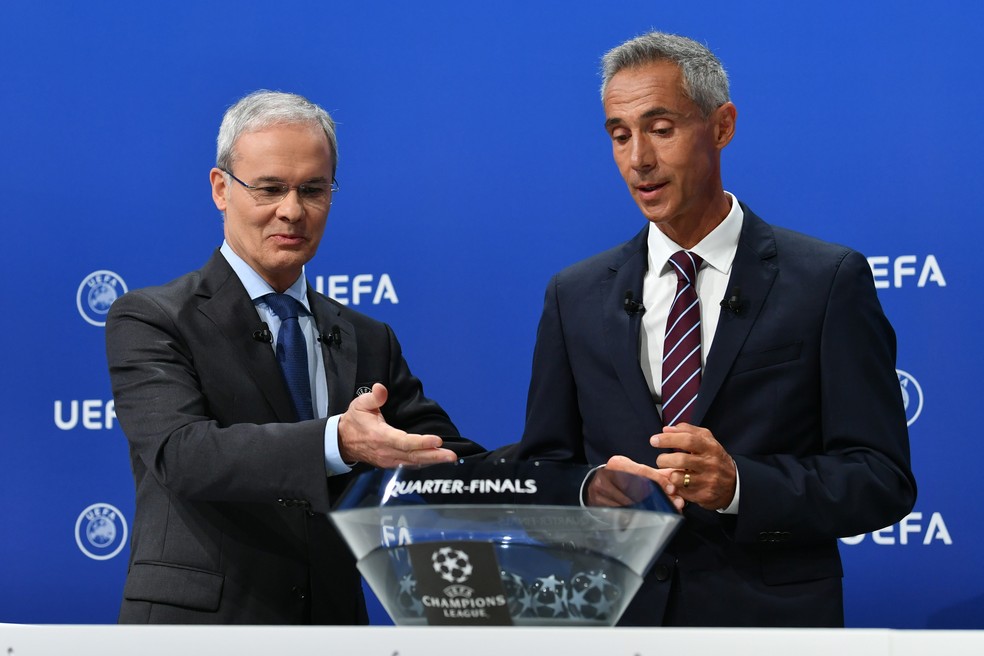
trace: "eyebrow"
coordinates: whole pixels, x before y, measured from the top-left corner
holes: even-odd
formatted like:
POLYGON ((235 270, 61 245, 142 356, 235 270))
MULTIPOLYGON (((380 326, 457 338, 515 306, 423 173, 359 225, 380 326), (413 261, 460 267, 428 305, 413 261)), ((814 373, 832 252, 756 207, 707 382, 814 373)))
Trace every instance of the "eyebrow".
MULTIPOLYGON (((658 106, 644 112, 640 117, 642 119, 649 119, 662 116, 682 117, 684 115, 676 111, 662 106, 658 106)), ((617 117, 613 117, 605 121, 605 128, 607 129, 625 123, 623 119, 617 117)))
MULTIPOLYGON (((265 182, 287 183, 285 179, 277 176, 259 176, 254 184, 265 182)), ((304 184, 328 182, 329 178, 322 176, 318 176, 303 181, 299 184, 304 184)))

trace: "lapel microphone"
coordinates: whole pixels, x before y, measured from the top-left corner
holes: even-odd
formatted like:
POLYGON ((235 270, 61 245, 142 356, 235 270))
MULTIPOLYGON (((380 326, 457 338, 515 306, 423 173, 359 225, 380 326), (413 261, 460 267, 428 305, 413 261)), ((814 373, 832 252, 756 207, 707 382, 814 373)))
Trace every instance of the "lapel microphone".
POLYGON ((739 315, 742 309, 741 292, 740 287, 736 286, 732 289, 731 296, 719 302, 721 307, 735 315, 739 315))
POLYGON ((645 307, 641 302, 634 300, 634 295, 632 290, 625 290, 623 306, 626 313, 631 316, 641 312, 645 312, 645 307))
POLYGON ((259 342, 268 343, 273 343, 273 335, 269 329, 268 324, 264 322, 261 329, 257 330, 252 333, 252 339, 259 342))
POLYGON ((331 327, 330 333, 327 336, 323 335, 318 335, 318 341, 329 347, 333 346, 340 347, 342 342, 340 328, 336 325, 331 327))

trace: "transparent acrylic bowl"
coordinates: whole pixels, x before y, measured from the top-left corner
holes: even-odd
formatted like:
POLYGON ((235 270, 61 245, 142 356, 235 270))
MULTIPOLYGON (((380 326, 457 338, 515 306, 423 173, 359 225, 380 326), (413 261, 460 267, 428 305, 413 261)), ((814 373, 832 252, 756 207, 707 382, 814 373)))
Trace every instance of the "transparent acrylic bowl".
POLYGON ((509 623, 520 625, 614 625, 638 589, 649 568, 672 537, 682 519, 660 488, 644 478, 619 474, 619 486, 631 496, 631 505, 620 507, 593 507, 581 505, 582 487, 591 467, 551 462, 461 462, 457 464, 370 471, 357 477, 330 516, 356 557, 359 569, 396 625, 429 624, 427 607, 455 602, 453 593, 462 589, 461 576, 448 578, 451 600, 421 593, 416 582, 421 572, 413 566, 430 567, 432 563, 412 562, 413 545, 430 545, 436 568, 439 553, 457 554, 469 544, 490 544, 508 611, 509 623))

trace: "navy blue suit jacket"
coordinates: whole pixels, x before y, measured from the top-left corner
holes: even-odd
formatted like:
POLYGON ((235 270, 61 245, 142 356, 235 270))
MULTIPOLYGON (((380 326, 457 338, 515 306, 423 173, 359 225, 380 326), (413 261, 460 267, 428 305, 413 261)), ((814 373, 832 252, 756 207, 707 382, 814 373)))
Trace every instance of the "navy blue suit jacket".
MULTIPOLYGON (((858 252, 766 224, 743 205, 744 221, 728 289, 741 288, 741 307, 737 313, 723 310, 707 357, 693 423, 708 428, 734 458, 740 475, 740 514, 727 516, 689 504, 682 528, 653 568, 622 620, 623 624, 733 626, 835 626, 843 624, 842 571, 836 538, 864 533, 895 523, 911 510, 917 492, 910 468, 906 421, 895 366, 895 335, 880 306, 866 259, 858 252)), ((662 421, 639 364, 641 314, 629 315, 622 306, 626 289, 640 295, 647 265, 647 226, 633 240, 562 270, 549 283, 537 337, 524 434, 518 456, 601 464, 617 453, 651 466, 660 452, 649 445, 650 436, 661 431, 662 421)))

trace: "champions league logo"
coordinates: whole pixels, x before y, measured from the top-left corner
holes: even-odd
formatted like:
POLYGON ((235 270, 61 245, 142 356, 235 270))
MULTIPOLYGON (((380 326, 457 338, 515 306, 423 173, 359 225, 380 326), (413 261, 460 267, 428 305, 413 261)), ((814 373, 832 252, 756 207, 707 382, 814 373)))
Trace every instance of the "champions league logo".
POLYGON ((120 276, 111 271, 101 270, 92 273, 83 280, 77 292, 77 307, 84 320, 94 326, 101 327, 105 325, 105 319, 111 305, 120 296, 128 291, 125 283, 120 276))
POLYGON ((393 597, 394 605, 404 617, 415 618, 424 616, 428 624, 476 624, 507 625, 511 623, 508 602, 502 586, 493 546, 487 543, 450 542, 442 545, 428 544, 408 545, 413 573, 401 579, 393 597))
POLYGON ((399 580, 395 594, 395 604, 402 615, 408 618, 423 618, 428 609, 442 609, 446 618, 479 616, 494 607, 508 613, 512 619, 521 623, 536 623, 536 619, 563 620, 570 618, 585 620, 589 623, 605 623, 612 618, 623 598, 623 590, 602 571, 577 571, 568 582, 552 574, 536 578, 530 585, 518 573, 502 569, 500 574, 504 597, 476 595, 474 589, 462 584, 467 577, 464 572, 472 567, 467 554, 451 547, 445 547, 432 554, 433 570, 445 580, 454 582, 445 588, 441 596, 430 596, 421 593, 413 574, 406 574, 399 580))
POLYGON ((460 550, 449 547, 444 547, 434 552, 431 559, 434 571, 440 575, 442 579, 451 583, 463 583, 468 580, 473 570, 467 554, 460 550))
POLYGON ((78 517, 75 528, 75 537, 77 545, 84 554, 94 560, 108 560, 120 553, 127 541, 127 524, 121 512, 114 506, 104 503, 96 503, 86 508, 78 517))
POLYGON ((923 406, 923 393, 921 387, 915 378, 910 374, 904 371, 896 369, 901 390, 907 421, 907 426, 911 426, 917 419, 921 413, 923 406))

